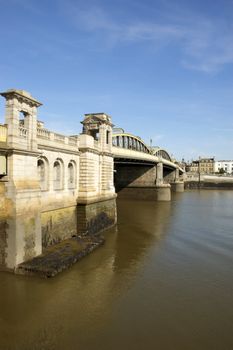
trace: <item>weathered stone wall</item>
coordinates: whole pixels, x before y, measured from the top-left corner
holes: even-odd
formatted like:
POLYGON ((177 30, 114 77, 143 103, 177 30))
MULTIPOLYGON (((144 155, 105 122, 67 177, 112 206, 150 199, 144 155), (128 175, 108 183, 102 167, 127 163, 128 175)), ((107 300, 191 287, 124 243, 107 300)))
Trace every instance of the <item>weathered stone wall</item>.
POLYGON ((176 178, 176 170, 172 169, 171 169, 164 167, 163 170, 163 179, 164 183, 171 183, 175 182, 176 178))
POLYGON ((6 233, 7 225, 7 210, 6 206, 5 189, 5 184, 2 182, 0 182, 0 270, 5 268, 6 266, 6 260, 7 236, 7 231, 6 233))
POLYGON ((62 208, 45 212, 42 212, 41 216, 42 238, 42 247, 45 248, 49 246, 60 242, 73 236, 77 234, 77 206, 72 206, 67 208, 62 208))
POLYGON ((118 192, 127 187, 140 187, 155 186, 156 182, 156 166, 144 165, 139 165, 131 164, 133 165, 121 164, 116 164, 115 167, 116 172, 115 175, 115 184, 116 192, 118 192))
POLYGON ((97 202, 85 205, 78 204, 77 209, 77 226, 78 234, 95 234, 109 227, 113 226, 116 222, 117 218, 116 207, 116 199, 111 199, 100 202, 97 202))
POLYGON ((6 263, 9 268, 13 269, 16 265, 41 253, 41 225, 40 221, 41 203, 41 193, 37 173, 37 154, 26 154, 23 152, 17 151, 8 156, 8 179, 5 183, 6 191, 5 195, 8 208, 7 223, 7 252, 6 263))
POLYGON ((85 232, 95 233, 116 223, 116 212, 114 204, 105 200, 114 198, 113 202, 115 203, 115 189, 113 183, 112 128, 111 117, 103 113, 85 115, 82 134, 68 137, 46 129, 43 123, 37 120, 37 108, 42 104, 25 91, 12 89, 0 94, 6 99, 4 136, 1 140, 0 150, 2 155, 7 156, 7 176, 5 180, 5 184, 1 183, 0 192, 0 265, 13 270, 17 265, 42 253, 42 248, 52 245, 77 234, 78 225, 85 218, 85 232), (77 217, 77 203, 82 203, 82 218, 80 222, 77 217), (105 201, 98 204, 99 201, 105 201))

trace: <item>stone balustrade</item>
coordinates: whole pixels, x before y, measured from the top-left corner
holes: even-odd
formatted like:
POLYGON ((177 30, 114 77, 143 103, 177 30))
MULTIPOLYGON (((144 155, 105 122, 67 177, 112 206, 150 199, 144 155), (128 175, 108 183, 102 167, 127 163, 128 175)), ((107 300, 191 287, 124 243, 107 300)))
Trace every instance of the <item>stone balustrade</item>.
POLYGON ((51 142, 61 144, 78 147, 79 140, 78 136, 70 136, 70 137, 57 133, 53 132, 43 128, 37 128, 37 138, 40 139, 40 141, 37 142, 40 144, 42 139, 44 142, 42 141, 43 144, 47 142, 45 141, 48 140, 48 142, 53 141, 51 142))
POLYGON ((27 138, 28 134, 28 130, 25 128, 21 126, 19 128, 19 136, 23 138, 27 138))
POLYGON ((37 128, 37 137, 39 138, 50 139, 50 131, 46 129, 42 128, 37 128))
POLYGON ((65 143, 65 136, 61 134, 55 133, 54 134, 54 140, 58 142, 65 143))

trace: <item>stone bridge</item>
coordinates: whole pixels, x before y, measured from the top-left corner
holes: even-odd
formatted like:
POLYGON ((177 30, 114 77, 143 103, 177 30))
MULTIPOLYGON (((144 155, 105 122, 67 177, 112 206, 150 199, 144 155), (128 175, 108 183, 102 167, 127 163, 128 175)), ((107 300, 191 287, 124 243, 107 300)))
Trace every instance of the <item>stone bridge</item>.
POLYGON ((110 116, 104 113, 85 114, 82 124, 84 129, 80 135, 66 136, 47 129, 42 121, 37 120, 37 110, 42 104, 25 91, 12 89, 0 94, 6 99, 5 118, 5 124, 0 126, 0 270, 14 271, 19 264, 41 254, 45 248, 58 243, 73 236, 80 235, 94 234, 116 223, 116 195, 157 200, 170 200, 170 190, 183 191, 183 182, 179 180, 182 171, 172 160, 167 152, 161 149, 148 147, 140 138, 122 131, 115 133, 110 116))

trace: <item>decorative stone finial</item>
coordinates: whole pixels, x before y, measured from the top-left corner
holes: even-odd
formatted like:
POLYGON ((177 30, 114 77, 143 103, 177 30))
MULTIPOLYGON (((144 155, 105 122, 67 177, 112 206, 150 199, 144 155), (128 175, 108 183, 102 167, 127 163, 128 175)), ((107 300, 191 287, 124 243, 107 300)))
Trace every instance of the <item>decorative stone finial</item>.
POLYGON ((32 97, 30 93, 24 90, 12 89, 10 89, 5 92, 0 93, 0 95, 6 98, 7 100, 15 97, 16 98, 21 101, 26 103, 32 106, 33 107, 38 107, 42 105, 42 103, 41 103, 34 98, 32 97))

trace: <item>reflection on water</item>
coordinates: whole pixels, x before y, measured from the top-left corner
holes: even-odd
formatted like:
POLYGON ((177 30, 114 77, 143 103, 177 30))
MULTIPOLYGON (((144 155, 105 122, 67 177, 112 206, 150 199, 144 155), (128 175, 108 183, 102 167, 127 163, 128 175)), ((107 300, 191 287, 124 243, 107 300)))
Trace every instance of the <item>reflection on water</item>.
POLYGON ((191 191, 183 194, 176 194, 171 203, 161 203, 133 201, 118 201, 118 226, 106 232, 106 244, 81 261, 68 271, 51 280, 46 280, 0 273, 0 349, 45 349, 156 349, 233 349, 232 325, 233 321, 233 281, 232 277, 233 263, 233 191, 191 191))

